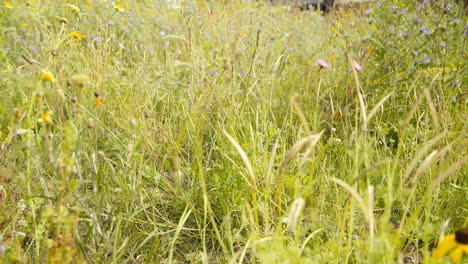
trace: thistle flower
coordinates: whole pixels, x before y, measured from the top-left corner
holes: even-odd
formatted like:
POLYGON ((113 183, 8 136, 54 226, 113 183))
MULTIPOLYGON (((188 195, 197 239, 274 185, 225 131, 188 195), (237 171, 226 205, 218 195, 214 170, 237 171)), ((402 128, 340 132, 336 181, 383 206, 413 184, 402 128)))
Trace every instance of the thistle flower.
POLYGON ((362 66, 356 61, 354 60, 353 59, 352 64, 353 68, 357 71, 362 72, 363 70, 362 66))
POLYGON ((43 71, 40 75, 40 79, 44 81, 55 81, 55 79, 53 75, 51 75, 53 74, 47 71, 43 71))
POLYGON ((329 69, 330 67, 330 65, 325 61, 321 59, 318 59, 316 63, 320 68, 329 69))
POLYGON ((468 256, 468 229, 462 229, 455 232, 457 233, 447 235, 440 241, 433 253, 433 258, 437 259, 441 259, 450 253, 451 260, 455 263, 459 263, 462 258, 464 254, 468 256))
POLYGON ((5 7, 11 9, 13 8, 13 4, 11 2, 7 1, 5 1, 4 4, 5 7))
POLYGON ((86 38, 86 36, 78 32, 71 32, 70 31, 69 36, 75 39, 80 40, 84 38, 86 38))
POLYGON ((84 74, 74 74, 69 81, 70 84, 78 85, 79 86, 83 86, 90 83, 90 77, 88 75, 84 74))

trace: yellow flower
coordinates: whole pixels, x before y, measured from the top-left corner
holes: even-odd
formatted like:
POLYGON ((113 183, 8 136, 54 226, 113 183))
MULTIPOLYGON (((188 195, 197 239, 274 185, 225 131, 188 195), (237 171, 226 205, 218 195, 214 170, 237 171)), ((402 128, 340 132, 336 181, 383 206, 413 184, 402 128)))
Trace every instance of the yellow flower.
POLYGON ((47 71, 43 71, 40 76, 40 79, 44 81, 54 81, 55 79, 53 75, 51 75, 53 74, 47 71))
POLYGON ((38 120, 39 123, 52 123, 52 114, 48 111, 44 113, 38 120))
POLYGON ((13 4, 11 2, 7 1, 5 1, 4 4, 5 7, 11 9, 13 8, 13 4))
POLYGON ((123 12, 125 11, 123 7, 122 6, 115 3, 112 3, 113 6, 116 11, 123 12))
POLYGON ((78 40, 80 40, 84 38, 86 38, 86 36, 78 32, 71 32, 70 31, 69 36, 78 40))
POLYGON ((94 105, 99 106, 103 104, 103 101, 101 99, 97 98, 96 100, 95 98, 94 105))
POLYGON ((454 234, 450 234, 445 236, 442 240, 437 246, 433 253, 433 258, 437 259, 441 259, 445 256, 450 253, 450 257, 453 263, 459 263, 462 258, 464 254, 468 255, 468 229, 461 229, 454 234))
POLYGON ((81 12, 80 11, 80 10, 76 5, 68 4, 66 5, 72 9, 72 11, 73 11, 77 13, 81 12))

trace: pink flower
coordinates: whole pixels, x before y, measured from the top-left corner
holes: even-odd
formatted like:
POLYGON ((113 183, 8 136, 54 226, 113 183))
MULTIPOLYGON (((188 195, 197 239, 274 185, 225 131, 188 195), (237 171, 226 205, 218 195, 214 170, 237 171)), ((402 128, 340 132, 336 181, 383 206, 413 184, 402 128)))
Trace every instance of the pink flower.
POLYGON ((321 68, 327 69, 330 68, 330 65, 325 61, 321 59, 318 59, 316 63, 317 63, 317 65, 321 68))
POLYGON ((361 72, 363 71, 363 68, 362 67, 357 61, 353 60, 352 63, 353 68, 358 71, 361 72))

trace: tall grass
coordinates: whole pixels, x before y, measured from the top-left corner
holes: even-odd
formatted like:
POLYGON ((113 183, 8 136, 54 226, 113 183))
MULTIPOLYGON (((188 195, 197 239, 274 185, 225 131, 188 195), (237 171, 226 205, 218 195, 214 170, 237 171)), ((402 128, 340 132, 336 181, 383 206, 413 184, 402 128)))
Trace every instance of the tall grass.
POLYGON ((437 263, 430 254, 441 235, 467 226, 466 124, 467 34, 465 11, 453 1, 422 4, 407 0, 378 1, 368 9, 321 14, 245 1, 187 1, 176 9, 159 1, 37 1, 4 3, 0 9, 0 60, 0 194, 0 263, 407 263, 437 263), (317 58, 327 61, 331 68, 316 65, 317 58))

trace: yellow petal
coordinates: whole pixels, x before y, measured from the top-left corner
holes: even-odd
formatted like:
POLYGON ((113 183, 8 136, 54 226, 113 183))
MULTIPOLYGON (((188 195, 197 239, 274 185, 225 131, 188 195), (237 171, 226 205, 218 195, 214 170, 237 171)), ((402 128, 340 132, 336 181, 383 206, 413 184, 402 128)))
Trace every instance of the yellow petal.
MULTIPOLYGON (((463 246, 458 246, 450 253, 450 257, 453 263, 459 263, 463 255, 464 251, 463 246)), ((467 248, 468 250, 468 246, 464 246, 467 248)), ((465 252, 466 254, 466 251, 465 252)))
POLYGON ((436 259, 440 259, 447 255, 449 252, 457 246, 457 242, 455 240, 455 234, 448 234, 450 235, 446 235, 440 243, 439 241, 439 243, 434 251, 432 256, 436 259))
POLYGON ((99 106, 103 104, 103 101, 102 100, 98 98, 99 99, 95 99, 94 104, 95 105, 99 106))
POLYGON ((459 244, 459 246, 458 246, 452 251, 450 255, 451 259, 454 263, 459 263, 462 258, 464 253, 468 255, 468 245, 459 244))

